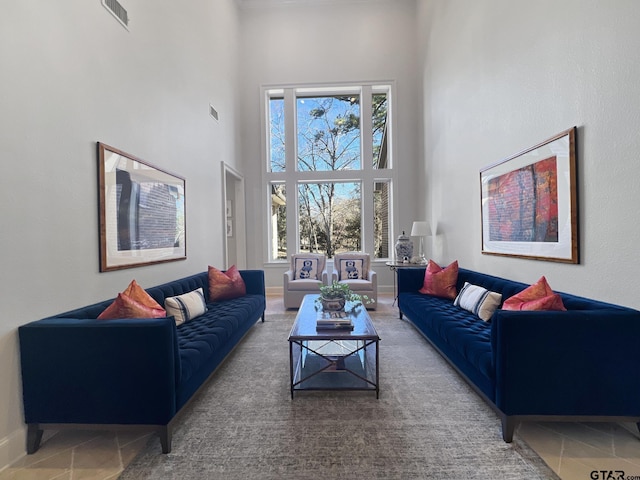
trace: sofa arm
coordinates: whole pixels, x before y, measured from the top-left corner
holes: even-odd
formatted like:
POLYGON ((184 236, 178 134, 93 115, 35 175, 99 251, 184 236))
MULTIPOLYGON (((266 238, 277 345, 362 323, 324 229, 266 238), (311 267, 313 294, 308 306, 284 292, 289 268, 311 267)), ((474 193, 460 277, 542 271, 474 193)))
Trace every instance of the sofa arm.
POLYGON ((423 286, 426 268, 397 268, 397 294, 404 292, 417 293, 423 286))
POLYGON ((577 415, 640 416, 640 385, 633 377, 640 369, 640 357, 637 353, 637 340, 640 336, 640 313, 633 310, 604 309, 560 312, 529 312, 497 311, 492 318, 492 343, 496 373, 496 404, 506 415, 577 415))
POLYGON ((176 388, 179 372, 179 362, 175 321, 171 318, 100 320, 60 318, 48 318, 19 327, 19 335, 25 421, 29 424, 53 423, 166 425, 176 413, 176 388))
POLYGON ((266 295, 264 271, 262 270, 239 270, 245 284, 246 288, 246 293, 249 294, 260 295, 264 296, 266 295))

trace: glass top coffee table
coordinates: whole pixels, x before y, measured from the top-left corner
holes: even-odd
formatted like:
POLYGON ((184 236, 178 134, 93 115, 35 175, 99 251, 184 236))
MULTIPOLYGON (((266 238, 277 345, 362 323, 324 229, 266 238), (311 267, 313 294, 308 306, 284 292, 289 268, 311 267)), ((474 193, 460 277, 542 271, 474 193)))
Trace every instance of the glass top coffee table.
POLYGON ((290 382, 292 399, 295 391, 308 390, 371 390, 376 392, 376 398, 379 398, 379 337, 364 306, 360 305, 354 310, 346 314, 353 324, 353 330, 339 329, 318 329, 316 323, 322 308, 316 309, 315 299, 319 296, 311 294, 304 297, 288 339, 290 354, 290 382))

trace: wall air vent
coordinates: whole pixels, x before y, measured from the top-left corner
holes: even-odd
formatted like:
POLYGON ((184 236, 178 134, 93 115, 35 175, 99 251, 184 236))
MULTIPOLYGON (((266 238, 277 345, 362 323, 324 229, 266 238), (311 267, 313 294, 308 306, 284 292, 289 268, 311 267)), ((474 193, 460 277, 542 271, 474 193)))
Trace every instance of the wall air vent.
POLYGON ((102 0, 102 5, 123 25, 128 31, 128 24, 129 20, 127 12, 120 3, 116 0, 102 0))
POLYGON ((209 112, 210 116, 217 120, 219 119, 217 110, 210 104, 209 107, 209 112))

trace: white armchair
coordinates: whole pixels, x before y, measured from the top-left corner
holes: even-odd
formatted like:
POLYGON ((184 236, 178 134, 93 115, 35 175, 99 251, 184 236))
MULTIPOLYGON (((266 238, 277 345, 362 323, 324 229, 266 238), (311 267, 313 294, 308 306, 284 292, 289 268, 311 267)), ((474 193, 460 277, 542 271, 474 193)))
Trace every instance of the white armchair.
POLYGON ((365 306, 368 309, 376 309, 377 303, 377 275, 375 271, 371 270, 370 254, 361 252, 347 252, 334 255, 334 265, 332 275, 332 283, 335 279, 340 282, 349 284, 352 291, 361 295, 366 295, 373 302, 365 306))
POLYGON ((294 308, 299 308, 305 295, 315 293, 320 294, 319 284, 328 284, 328 274, 326 268, 326 258, 324 254, 312 253, 299 253, 291 255, 291 261, 290 268, 284 274, 284 281, 283 299, 285 309, 294 308))

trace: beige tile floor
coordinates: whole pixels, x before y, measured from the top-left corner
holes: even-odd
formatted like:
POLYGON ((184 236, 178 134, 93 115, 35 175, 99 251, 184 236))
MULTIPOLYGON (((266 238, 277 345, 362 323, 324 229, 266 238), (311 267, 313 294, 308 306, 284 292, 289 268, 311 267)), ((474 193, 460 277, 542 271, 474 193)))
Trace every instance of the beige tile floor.
MULTIPOLYGON (((563 480, 583 480, 608 478, 609 471, 624 471, 624 476, 619 478, 640 480, 640 435, 634 424, 594 423, 524 423, 517 428, 516 434, 526 441, 563 480), (593 471, 599 472, 595 477, 593 471)), ((35 454, 26 456, 0 472, 0 480, 114 480, 147 442, 150 434, 114 432, 78 431, 64 431, 53 434, 46 432, 40 449, 35 454)), ((395 313, 392 294, 382 294, 379 299, 378 311, 395 313)), ((269 296, 267 303, 267 311, 273 313, 283 310, 281 297, 269 296)), ((610 478, 618 478, 619 474, 613 473, 610 478)))

